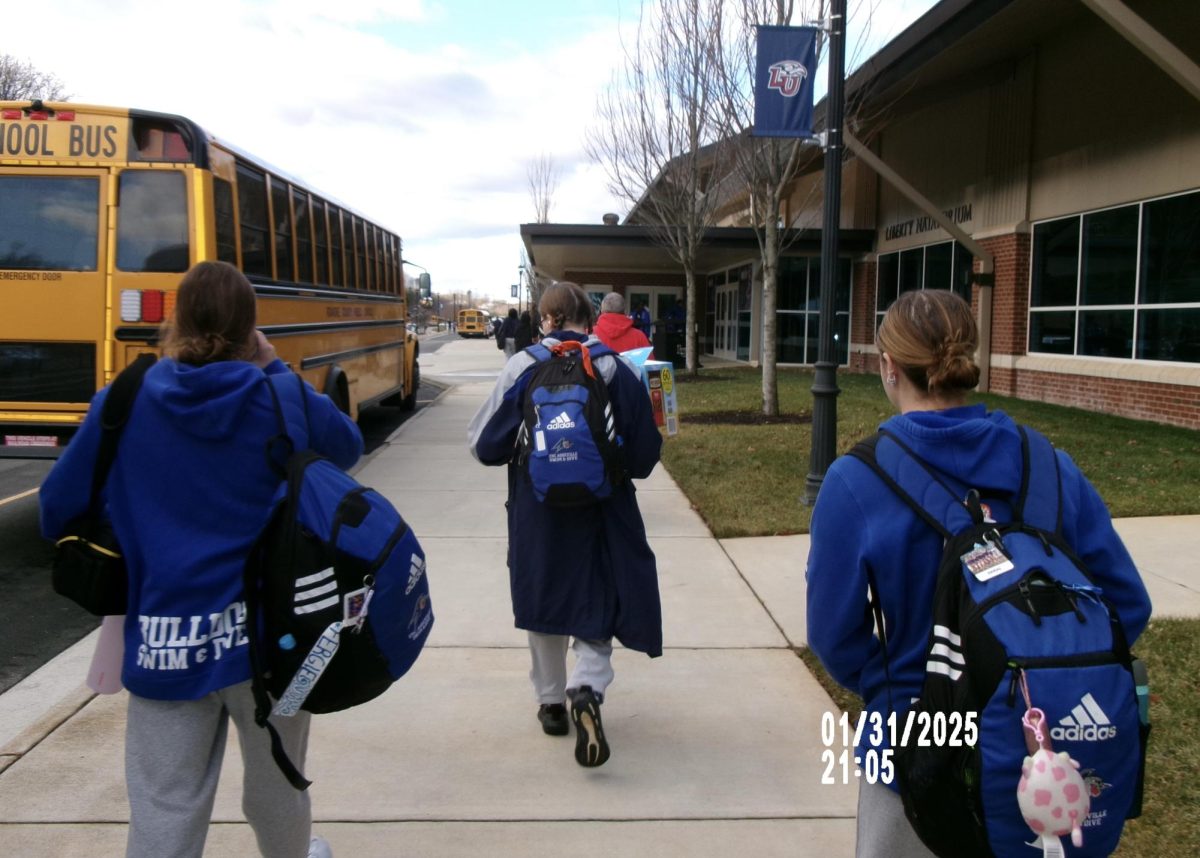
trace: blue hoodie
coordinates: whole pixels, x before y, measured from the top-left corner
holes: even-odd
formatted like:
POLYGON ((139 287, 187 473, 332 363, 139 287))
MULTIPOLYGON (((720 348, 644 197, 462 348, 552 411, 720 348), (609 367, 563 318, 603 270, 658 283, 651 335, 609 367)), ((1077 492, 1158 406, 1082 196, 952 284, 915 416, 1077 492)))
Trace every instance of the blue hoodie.
MULTIPOLYGON (((327 399, 305 384, 303 404, 295 376, 277 359, 265 371, 243 361, 222 361, 198 367, 163 358, 148 371, 120 440, 116 459, 106 487, 110 518, 126 559, 130 583, 122 680, 131 693, 154 699, 194 699, 250 678, 242 581, 245 559, 267 520, 281 481, 267 464, 266 443, 279 432, 278 416, 266 384, 271 377, 282 401, 291 437, 302 447, 305 436, 303 409, 308 414, 308 446, 347 469, 362 455, 362 438, 357 427, 327 399)), ((92 471, 101 433, 99 415, 108 390, 98 391, 80 430, 43 483, 40 494, 43 535, 54 540, 87 507, 92 471)))
MULTIPOLYGON (((834 462, 824 479, 813 514, 807 574, 807 618, 809 644, 835 680, 864 699, 868 710, 887 717, 889 697, 894 710, 903 716, 921 690, 929 636, 934 586, 942 550, 942 538, 916 515, 861 461, 846 455, 834 462), (889 639, 890 696, 881 647, 876 637, 868 601, 868 569, 876 580, 889 639)), ((1001 411, 987 412, 982 404, 938 411, 912 412, 889 419, 882 426, 901 438, 915 453, 961 488, 978 487, 997 522, 1011 519, 1008 500, 1019 491, 1022 469, 1020 437, 1015 423, 1001 411)), ((1113 527, 1104 502, 1065 452, 1058 451, 1063 493, 1063 535, 1090 570, 1117 612, 1131 645, 1150 619, 1150 600, 1132 560, 1113 527)), ((868 748, 865 730, 858 750, 868 748)))

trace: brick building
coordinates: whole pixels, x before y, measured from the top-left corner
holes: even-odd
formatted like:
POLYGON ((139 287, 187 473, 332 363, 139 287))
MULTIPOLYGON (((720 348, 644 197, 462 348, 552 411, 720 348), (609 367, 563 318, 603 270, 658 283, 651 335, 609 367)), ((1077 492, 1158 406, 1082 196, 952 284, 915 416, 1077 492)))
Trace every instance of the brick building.
MULTIPOLYGON (((902 290, 949 287, 971 300, 981 324, 985 390, 1200 429, 1200 68, 1200 4, 1160 0, 1102 0, 1127 20, 1132 14, 1148 28, 1148 54, 1080 0, 944 0, 855 71, 846 84, 848 128, 876 155, 991 257, 992 277, 978 276, 985 265, 923 209, 853 154, 844 161, 836 329, 839 359, 850 371, 876 371, 878 360, 872 337, 879 317, 902 290), (1182 54, 1174 66, 1160 60, 1174 48, 1182 54)), ((598 295, 613 289, 647 299, 656 316, 666 302, 682 295, 682 276, 643 226, 526 225, 521 231, 531 260, 547 275, 579 282, 598 295)), ((760 353, 761 320, 758 250, 743 207, 734 199, 705 253, 697 319, 702 352, 754 363, 760 353)), ((794 185, 784 211, 796 237, 781 266, 777 314, 779 362, 810 365, 815 359, 823 159, 816 152, 794 185)))

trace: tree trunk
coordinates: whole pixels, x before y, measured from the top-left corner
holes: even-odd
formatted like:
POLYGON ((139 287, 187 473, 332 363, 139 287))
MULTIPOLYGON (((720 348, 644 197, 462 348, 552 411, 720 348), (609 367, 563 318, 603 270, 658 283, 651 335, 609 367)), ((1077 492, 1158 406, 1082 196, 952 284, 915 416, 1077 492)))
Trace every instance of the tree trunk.
POLYGON ((685 267, 686 284, 685 289, 686 311, 685 354, 685 360, 687 372, 694 376, 698 374, 699 362, 696 316, 697 293, 698 287, 696 280, 696 273, 693 266, 689 265, 685 267))
POLYGON ((761 362, 762 372, 762 413, 767 416, 776 416, 780 413, 777 384, 777 320, 776 316, 779 251, 779 233, 775 207, 768 214, 765 225, 765 239, 763 251, 762 332, 761 362))

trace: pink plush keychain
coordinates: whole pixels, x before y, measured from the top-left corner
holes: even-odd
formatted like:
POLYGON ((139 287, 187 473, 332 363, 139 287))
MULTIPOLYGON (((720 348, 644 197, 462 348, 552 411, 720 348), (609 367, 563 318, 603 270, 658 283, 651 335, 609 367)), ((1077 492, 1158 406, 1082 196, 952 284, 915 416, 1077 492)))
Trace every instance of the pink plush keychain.
POLYGON ((1021 683, 1028 709, 1022 719, 1029 756, 1024 759, 1017 794, 1017 798, 1024 820, 1037 835, 1045 857, 1062 856, 1064 852, 1059 838, 1069 833, 1073 844, 1078 848, 1083 842, 1082 824, 1090 810, 1090 792, 1079 772, 1079 764, 1065 752, 1055 754, 1052 749, 1043 711, 1031 705, 1025 678, 1022 673, 1021 683))

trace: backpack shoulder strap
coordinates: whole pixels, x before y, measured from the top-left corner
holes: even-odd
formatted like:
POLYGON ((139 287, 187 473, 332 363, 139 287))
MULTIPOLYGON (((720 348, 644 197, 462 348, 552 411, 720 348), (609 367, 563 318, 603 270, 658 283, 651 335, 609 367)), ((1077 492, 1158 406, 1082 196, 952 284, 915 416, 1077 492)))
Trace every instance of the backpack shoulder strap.
POLYGON ((1061 476, 1058 457, 1050 441, 1034 429, 1018 424, 1022 449, 1022 474, 1021 487, 1014 505, 1014 518, 1061 537, 1063 524, 1061 476))
POLYGON ((587 347, 592 358, 608 355, 617 356, 617 353, 610 347, 602 342, 597 342, 587 347))
POLYGON ((971 516, 956 493, 934 474, 931 468, 894 434, 885 430, 880 431, 857 445, 848 453, 865 464, 920 518, 945 539, 971 525, 971 516))
POLYGON ((95 513, 99 512, 99 498, 115 458, 120 435, 129 416, 145 375, 158 358, 152 353, 142 353, 114 379, 105 400, 101 415, 101 439, 94 467, 89 504, 90 510, 95 513))

